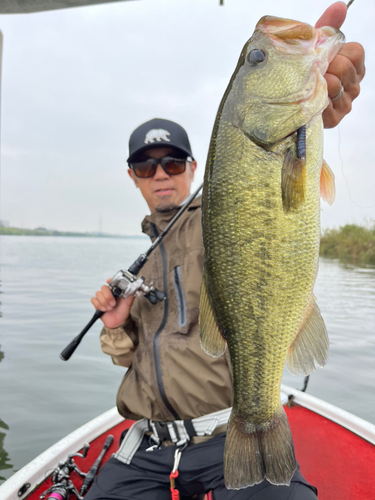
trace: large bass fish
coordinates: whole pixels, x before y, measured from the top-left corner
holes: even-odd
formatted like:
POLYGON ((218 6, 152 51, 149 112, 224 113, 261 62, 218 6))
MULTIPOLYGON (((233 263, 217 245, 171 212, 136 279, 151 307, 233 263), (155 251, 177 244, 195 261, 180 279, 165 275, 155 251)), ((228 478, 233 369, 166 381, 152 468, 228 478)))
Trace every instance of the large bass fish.
POLYGON ((251 39, 244 46, 234 73, 220 105, 214 126, 205 173, 202 218, 205 255, 200 307, 201 344, 204 350, 215 357, 221 355, 228 344, 233 374, 234 399, 224 451, 224 475, 227 488, 240 489, 260 482, 265 478, 275 485, 289 485, 296 467, 293 443, 287 418, 280 402, 280 386, 285 360, 291 373, 307 374, 314 370, 314 359, 321 367, 327 362, 328 341, 326 329, 313 295, 313 288, 317 273, 320 235, 320 194, 331 204, 334 197, 334 176, 322 157, 323 139, 322 112, 328 104, 326 83, 323 76, 329 64, 344 42, 344 34, 330 27, 318 29, 297 21, 266 16, 260 20, 251 39))

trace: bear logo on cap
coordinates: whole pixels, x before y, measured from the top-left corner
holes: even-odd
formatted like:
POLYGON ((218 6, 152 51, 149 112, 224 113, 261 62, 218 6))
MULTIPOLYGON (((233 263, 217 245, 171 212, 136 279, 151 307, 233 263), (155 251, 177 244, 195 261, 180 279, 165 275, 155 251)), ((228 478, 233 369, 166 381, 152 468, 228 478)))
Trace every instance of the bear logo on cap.
POLYGON ((152 129, 146 134, 144 144, 154 143, 155 140, 159 142, 162 140, 170 143, 170 139, 166 136, 171 134, 167 131, 163 129, 152 129))

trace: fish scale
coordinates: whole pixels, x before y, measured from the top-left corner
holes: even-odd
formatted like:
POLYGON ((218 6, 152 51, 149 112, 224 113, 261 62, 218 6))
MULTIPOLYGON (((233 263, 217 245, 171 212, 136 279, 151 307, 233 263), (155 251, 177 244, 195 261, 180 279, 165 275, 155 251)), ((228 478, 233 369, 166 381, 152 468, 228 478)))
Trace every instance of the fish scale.
POLYGON ((226 486, 233 489, 243 488, 260 482, 265 478, 274 484, 289 484, 296 466, 293 444, 287 419, 280 401, 280 385, 286 358, 291 371, 305 373, 314 369, 314 358, 319 365, 326 363, 328 346, 326 330, 312 294, 318 267, 320 229, 320 179, 323 161, 322 113, 328 102, 326 86, 323 76, 330 60, 343 42, 343 34, 331 28, 315 29, 308 25, 295 21, 266 17, 260 20, 253 36, 245 45, 236 68, 219 108, 212 135, 205 173, 202 210, 203 241, 205 250, 199 323, 203 350, 218 357, 228 347, 232 366, 234 398, 224 453, 224 474, 226 486), (302 135, 302 148, 297 147, 297 131, 304 127, 302 135), (306 159, 298 157, 298 151, 306 146, 306 159))

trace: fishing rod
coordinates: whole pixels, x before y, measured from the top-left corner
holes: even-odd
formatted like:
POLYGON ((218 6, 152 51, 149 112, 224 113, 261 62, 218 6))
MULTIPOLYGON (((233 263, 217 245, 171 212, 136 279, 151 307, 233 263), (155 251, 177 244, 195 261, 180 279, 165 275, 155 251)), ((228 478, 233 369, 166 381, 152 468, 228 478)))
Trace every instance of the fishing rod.
MULTIPOLYGON (((152 286, 145 285, 145 280, 143 276, 136 276, 144 265, 150 255, 161 242, 175 223, 187 209, 203 187, 203 182, 196 191, 190 196, 186 202, 172 219, 164 230, 155 240, 149 249, 138 257, 134 263, 126 270, 119 270, 110 281, 108 285, 112 293, 115 298, 126 298, 132 295, 139 296, 143 294, 150 302, 151 304, 155 304, 159 301, 164 300, 166 294, 152 286)), ((70 344, 61 352, 60 357, 63 361, 68 361, 80 343, 83 337, 92 326, 105 312, 97 309, 92 318, 78 336, 74 338, 70 344)))
MULTIPOLYGON (((355 0, 350 0, 347 4, 347 9, 351 6, 354 1, 355 0)), ((224 6, 224 0, 219 0, 219 4, 220 6, 224 6)))
POLYGON ((113 435, 108 435, 102 450, 98 457, 89 471, 86 475, 79 494, 83 497, 93 482, 94 478, 97 473, 100 466, 102 460, 106 452, 111 445, 114 439, 113 435))

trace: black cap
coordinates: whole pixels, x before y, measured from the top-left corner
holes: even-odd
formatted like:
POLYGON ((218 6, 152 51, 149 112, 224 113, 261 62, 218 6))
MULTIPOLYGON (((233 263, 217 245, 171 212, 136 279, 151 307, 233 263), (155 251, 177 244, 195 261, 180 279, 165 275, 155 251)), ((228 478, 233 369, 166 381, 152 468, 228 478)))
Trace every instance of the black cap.
POLYGON ((157 147, 172 147, 181 151, 184 155, 189 156, 193 159, 190 143, 186 132, 183 127, 172 121, 163 119, 156 118, 144 123, 134 130, 129 139, 129 157, 127 161, 129 163, 133 161, 135 156, 149 149, 157 147))

